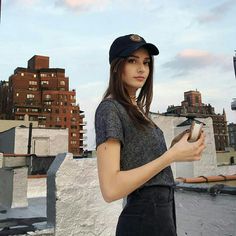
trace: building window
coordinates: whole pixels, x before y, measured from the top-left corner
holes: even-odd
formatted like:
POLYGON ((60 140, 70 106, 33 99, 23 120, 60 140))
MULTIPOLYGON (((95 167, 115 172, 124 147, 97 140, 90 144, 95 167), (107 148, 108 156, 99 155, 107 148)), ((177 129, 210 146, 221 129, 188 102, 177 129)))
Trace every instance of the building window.
POLYGON ((29 120, 32 121, 34 121, 38 119, 33 116, 29 116, 29 120))
POLYGON ((76 137, 77 136, 76 133, 71 133, 72 138, 73 137, 76 137))
POLYGON ((40 76, 43 77, 47 77, 47 74, 45 73, 41 73, 40 76))
POLYGON ((35 87, 29 87, 28 90, 33 91, 37 91, 37 88, 35 87))
POLYGON ((48 101, 44 102, 44 105, 51 105, 53 103, 51 101, 48 101))
POLYGON ((16 93, 17 98, 19 95, 19 93, 16 93))
POLYGON ((50 108, 46 108, 45 107, 44 112, 51 113, 51 109, 50 108))
POLYGON ((56 122, 60 122, 61 121, 60 117, 56 117, 56 122))
POLYGON ((65 81, 61 80, 60 83, 60 85, 64 86, 65 85, 65 81))
POLYGON ((73 144, 77 144, 77 142, 73 140, 72 139, 71 144, 75 145, 73 144))
POLYGON ((198 103, 199 103, 199 97, 197 96, 195 96, 195 102, 198 103))
POLYGON ((24 116, 18 116, 18 120, 24 120, 24 116))
POLYGON ((45 97, 46 99, 50 99, 51 97, 51 95, 50 94, 46 94, 45 97))
POLYGON ((35 74, 32 76, 35 78, 38 76, 35 74))
POLYGON ((24 73, 21 73, 21 76, 24 76, 24 73))
POLYGON ((46 85, 44 84, 48 85, 49 83, 50 82, 46 80, 42 80, 41 83, 41 85, 46 85))
POLYGON ((27 98, 31 99, 34 98, 34 94, 27 94, 27 98))
POLYGON ((29 85, 37 85, 37 81, 29 81, 29 85))

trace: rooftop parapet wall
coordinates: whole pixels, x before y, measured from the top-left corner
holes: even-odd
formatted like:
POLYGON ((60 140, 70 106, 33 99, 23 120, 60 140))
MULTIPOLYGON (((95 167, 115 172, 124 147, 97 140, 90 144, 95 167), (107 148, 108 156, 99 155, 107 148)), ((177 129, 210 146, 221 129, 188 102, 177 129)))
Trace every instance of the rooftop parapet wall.
POLYGON ((106 203, 103 199, 100 191, 97 173, 96 158, 74 159, 71 153, 66 154, 59 154, 52 164, 48 172, 47 187, 47 210, 48 224, 55 227, 55 236, 76 235, 84 236, 91 235, 99 235, 110 236, 114 235, 115 230, 119 214, 122 209, 122 201, 120 200, 113 203, 106 203))
MULTIPOLYGON (((48 225, 44 227, 48 229, 47 234, 42 229, 42 225, 36 233, 30 232, 26 235, 44 236, 46 235, 63 236, 86 236, 93 235, 110 236, 115 235, 115 230, 118 217, 122 209, 122 200, 111 203, 105 203, 101 195, 97 173, 97 162, 96 158, 73 159, 72 153, 66 154, 59 154, 52 164, 48 172, 47 187, 47 211, 48 225)), ((210 236, 221 235, 230 235, 235 236, 236 207, 235 203, 236 197, 236 187, 229 187, 223 185, 227 182, 222 182, 222 184, 211 186, 210 183, 200 184, 191 184, 179 183, 176 188, 176 202, 178 235, 182 236, 187 235, 195 236, 204 235, 210 236)), ((27 178, 25 174, 21 179, 27 178)), ((38 185, 34 183, 35 188, 38 185)), ((227 175, 225 179, 229 179, 227 175)), ((208 177, 209 181, 212 178, 208 177)))

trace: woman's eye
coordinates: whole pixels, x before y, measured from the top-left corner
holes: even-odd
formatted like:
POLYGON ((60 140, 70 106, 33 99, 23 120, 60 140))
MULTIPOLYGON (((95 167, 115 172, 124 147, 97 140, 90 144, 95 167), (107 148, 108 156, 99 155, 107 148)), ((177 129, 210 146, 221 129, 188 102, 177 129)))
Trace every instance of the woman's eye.
POLYGON ((128 62, 131 63, 136 63, 136 60, 132 58, 128 58, 128 62))
POLYGON ((146 61, 145 60, 144 65, 149 65, 150 63, 150 61, 146 61))

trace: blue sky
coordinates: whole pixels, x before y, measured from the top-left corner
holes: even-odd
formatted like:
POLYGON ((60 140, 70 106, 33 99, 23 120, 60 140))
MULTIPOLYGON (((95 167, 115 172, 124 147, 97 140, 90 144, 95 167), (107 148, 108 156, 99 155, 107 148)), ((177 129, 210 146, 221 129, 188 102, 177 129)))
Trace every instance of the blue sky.
POLYGON ((85 112, 87 123, 89 149, 94 147, 94 129, 93 124, 94 112, 107 86, 109 66, 108 59, 108 51, 111 43, 117 36, 133 33, 141 34, 148 42, 156 44, 160 50, 160 54, 155 61, 154 99, 151 108, 153 112, 164 112, 169 105, 180 105, 185 91, 196 89, 201 92, 203 103, 214 105, 216 113, 221 113, 225 107, 228 122, 236 122, 236 112, 231 111, 230 106, 232 98, 236 97, 236 80, 234 74, 232 60, 236 46, 236 0, 148 0, 2 0, 2 18, 0 28, 0 80, 7 80, 16 67, 26 67, 28 59, 35 55, 44 55, 50 57, 50 67, 65 68, 66 74, 70 79, 70 89, 76 89, 77 95, 77 101, 85 112))

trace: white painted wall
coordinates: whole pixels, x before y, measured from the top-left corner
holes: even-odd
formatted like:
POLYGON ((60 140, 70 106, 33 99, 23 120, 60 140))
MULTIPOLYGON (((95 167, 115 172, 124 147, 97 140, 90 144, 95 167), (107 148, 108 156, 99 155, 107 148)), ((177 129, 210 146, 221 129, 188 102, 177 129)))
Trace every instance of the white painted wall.
MULTIPOLYGON (((33 128, 32 131, 31 152, 37 155, 56 155, 59 153, 68 152, 68 129, 55 129, 33 128)), ((15 142, 15 148, 14 153, 27 153, 28 139, 28 135, 29 129, 27 128, 16 127, 15 142)))
MULTIPOLYGON (((53 129, 37 128, 33 128, 32 130, 31 153, 38 155, 56 155, 59 153, 68 152, 68 129, 59 129, 51 128, 53 129)), ((26 154, 28 149, 28 142, 29 128, 21 127, 15 127, 4 132, 0 133, 0 150, 5 153, 26 154)))
MULTIPOLYGON (((180 162, 172 164, 173 173, 175 177, 195 177, 203 175, 205 176, 214 175, 218 174, 217 167, 217 161, 216 156, 214 136, 212 119, 210 118, 196 118, 200 121, 206 124, 203 129, 206 135, 206 148, 203 153, 202 157, 200 161, 192 162, 180 162)), ((183 127, 176 127, 187 119, 184 117, 177 117, 165 116, 156 114, 152 114, 151 117, 154 122, 161 128, 164 133, 165 139, 168 147, 170 147, 171 142, 175 136, 176 136, 180 133, 189 128, 189 126, 183 127)), ((220 173, 223 174, 228 174, 226 173, 220 173)))
POLYGON ((24 167, 19 167, 21 168, 0 168, 0 205, 1 205, 6 208, 11 208, 26 207, 28 206, 27 195, 27 176, 28 168, 24 167))
POLYGON ((122 209, 122 202, 121 200, 111 203, 106 203, 103 199, 100 190, 97 173, 97 163, 95 158, 81 159, 73 159, 72 154, 62 155, 57 156, 50 168, 48 172, 47 189, 47 216, 49 225, 55 225, 55 236, 82 236, 95 235, 114 236, 118 217, 122 209))

